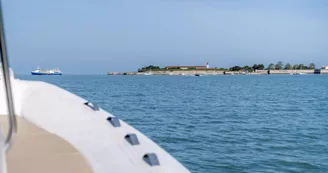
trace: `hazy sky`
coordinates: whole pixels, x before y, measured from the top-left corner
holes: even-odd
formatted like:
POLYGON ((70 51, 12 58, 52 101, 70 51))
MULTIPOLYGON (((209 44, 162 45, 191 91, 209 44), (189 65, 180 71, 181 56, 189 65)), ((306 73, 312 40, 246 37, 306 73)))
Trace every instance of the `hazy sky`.
POLYGON ((12 67, 16 73, 28 73, 39 65, 42 68, 51 68, 58 67, 65 73, 82 74, 91 73, 96 74, 112 71, 134 71, 140 67, 152 64, 161 66, 172 65, 203 65, 208 61, 211 66, 228 67, 235 65, 251 65, 255 63, 262 63, 266 64, 281 60, 285 62, 308 64, 312 61, 318 65, 328 65, 328 0, 181 0, 5 0, 3 5, 4 11, 9 53, 12 67))

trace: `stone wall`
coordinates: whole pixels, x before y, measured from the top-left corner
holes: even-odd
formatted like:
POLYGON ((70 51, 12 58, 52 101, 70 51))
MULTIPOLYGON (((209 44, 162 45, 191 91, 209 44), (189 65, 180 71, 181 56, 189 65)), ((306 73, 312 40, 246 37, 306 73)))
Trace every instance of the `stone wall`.
POLYGON ((287 74, 298 73, 313 74, 314 74, 314 70, 270 70, 270 74, 287 74))
POLYGON ((328 74, 328 70, 322 69, 321 70, 321 74, 328 74))
MULTIPOLYGON (((269 70, 269 73, 272 74, 286 74, 301 73, 310 74, 314 74, 314 70, 269 70)), ((268 72, 268 70, 256 70, 257 73, 263 74, 267 74, 268 72)))
POLYGON ((268 74, 268 70, 256 70, 255 73, 264 74, 268 74))

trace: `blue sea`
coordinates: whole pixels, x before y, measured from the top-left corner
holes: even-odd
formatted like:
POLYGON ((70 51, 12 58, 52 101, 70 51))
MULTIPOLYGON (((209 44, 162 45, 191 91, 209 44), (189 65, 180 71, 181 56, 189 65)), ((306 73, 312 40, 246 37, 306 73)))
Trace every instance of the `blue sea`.
POLYGON ((259 172, 264 173, 285 172, 328 173, 328 75, 269 75, 247 76, 204 76, 200 77, 188 76, 146 76, 64 75, 62 76, 17 76, 21 79, 45 81, 59 86, 97 104, 104 109, 135 127, 156 142, 175 157, 194 173, 221 173, 241 172, 250 173, 259 172))

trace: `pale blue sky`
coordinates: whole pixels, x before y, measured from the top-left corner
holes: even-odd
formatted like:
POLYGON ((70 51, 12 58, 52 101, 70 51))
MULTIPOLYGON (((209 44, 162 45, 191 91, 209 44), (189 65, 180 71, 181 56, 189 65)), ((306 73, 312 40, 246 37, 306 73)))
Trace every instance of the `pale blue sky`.
POLYGON ((83 73, 98 74, 110 71, 134 71, 139 67, 151 64, 163 66, 170 65, 203 65, 208 61, 211 66, 228 67, 235 65, 251 65, 255 63, 267 63, 281 61, 308 64, 312 61, 318 65, 328 65, 328 1, 324 0, 185 0, 44 0, 4 0, 5 21, 11 65, 16 73, 28 73, 39 65, 43 68, 60 67, 64 73, 78 74, 83 73))

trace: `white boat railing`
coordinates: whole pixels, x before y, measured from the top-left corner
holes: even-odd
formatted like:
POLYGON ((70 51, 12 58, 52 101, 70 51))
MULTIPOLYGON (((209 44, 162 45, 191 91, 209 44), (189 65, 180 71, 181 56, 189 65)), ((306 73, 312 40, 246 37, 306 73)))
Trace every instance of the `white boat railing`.
POLYGON ((6 44, 4 26, 3 13, 1 1, 0 2, 0 51, 2 66, 2 72, 4 84, 5 85, 6 99, 8 110, 9 118, 9 128, 7 136, 5 139, 3 146, 1 149, 2 152, 4 147, 6 152, 7 151, 8 151, 13 141, 13 139, 17 132, 17 124, 15 114, 13 97, 11 83, 10 72, 8 59, 7 54, 6 44))

